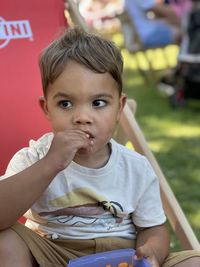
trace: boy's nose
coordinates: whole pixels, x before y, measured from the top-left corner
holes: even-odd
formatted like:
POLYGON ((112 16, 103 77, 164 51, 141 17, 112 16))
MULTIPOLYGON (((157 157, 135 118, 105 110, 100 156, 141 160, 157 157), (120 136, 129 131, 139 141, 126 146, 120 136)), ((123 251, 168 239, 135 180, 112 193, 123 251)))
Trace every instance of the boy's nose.
POLYGON ((73 124, 90 124, 92 123, 92 119, 91 115, 93 114, 89 114, 89 112, 86 113, 86 112, 81 111, 79 112, 75 114, 74 113, 73 120, 73 124))

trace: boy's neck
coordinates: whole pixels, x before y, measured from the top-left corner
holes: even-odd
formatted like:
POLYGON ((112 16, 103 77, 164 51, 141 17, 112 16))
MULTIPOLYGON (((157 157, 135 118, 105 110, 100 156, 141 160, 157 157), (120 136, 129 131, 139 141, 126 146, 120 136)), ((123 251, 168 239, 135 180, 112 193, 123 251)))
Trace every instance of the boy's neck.
POLYGON ((88 168, 97 169, 102 167, 105 166, 109 159, 111 154, 111 147, 109 143, 108 143, 103 151, 99 152, 101 153, 92 154, 89 156, 88 157, 84 155, 79 155, 75 156, 74 161, 75 162, 80 165, 88 168))

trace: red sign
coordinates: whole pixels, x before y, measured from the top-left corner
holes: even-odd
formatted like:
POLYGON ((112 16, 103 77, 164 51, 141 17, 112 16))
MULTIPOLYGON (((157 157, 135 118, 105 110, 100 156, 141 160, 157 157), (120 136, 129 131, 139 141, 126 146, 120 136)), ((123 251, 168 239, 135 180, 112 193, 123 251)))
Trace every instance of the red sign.
POLYGON ((32 32, 30 24, 28 20, 7 21, 6 21, 1 17, 0 18, 0 40, 4 42, 0 43, 0 49, 8 45, 9 41, 13 39, 19 39, 30 38, 31 41, 32 39, 32 32))
POLYGON ((0 82, 0 137, 0 175, 3 174, 9 161, 16 151, 25 146, 28 146, 29 139, 36 139, 46 132, 50 130, 48 123, 44 117, 38 103, 38 99, 42 94, 42 90, 38 62, 38 58, 43 48, 47 46, 50 42, 58 36, 62 28, 67 26, 64 14, 64 4, 63 0, 34 0, 30 1, 24 0, 8 0, 4 1, 0 1, 0 75, 1 77, 0 82))

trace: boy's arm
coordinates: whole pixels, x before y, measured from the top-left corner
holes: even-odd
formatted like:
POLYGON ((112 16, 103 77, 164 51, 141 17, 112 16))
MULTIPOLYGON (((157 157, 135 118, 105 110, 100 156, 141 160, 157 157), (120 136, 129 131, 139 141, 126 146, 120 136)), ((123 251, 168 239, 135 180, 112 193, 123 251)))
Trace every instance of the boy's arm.
POLYGON ((156 226, 149 228, 138 228, 137 226, 138 235, 137 233, 136 250, 136 254, 139 258, 143 256, 148 259, 152 267, 157 267, 161 266, 165 258, 168 256, 169 252, 169 247, 170 241, 169 234, 165 225, 158 225, 160 226, 156 226))
POLYGON ((55 176, 57 173, 56 169, 47 158, 43 158, 36 163, 19 173, 10 177, 0 181, 0 230, 2 230, 9 227, 15 223, 32 205, 40 196, 55 176))
POLYGON ((79 130, 72 130, 70 131, 66 131, 60 132, 55 135, 50 148, 46 156, 29 167, 22 171, 10 177, 0 181, 0 230, 6 229, 15 223, 33 204, 41 195, 47 187, 57 174, 59 172, 66 168, 74 158, 77 151, 82 148, 92 147, 93 144, 90 140, 89 135, 79 130))

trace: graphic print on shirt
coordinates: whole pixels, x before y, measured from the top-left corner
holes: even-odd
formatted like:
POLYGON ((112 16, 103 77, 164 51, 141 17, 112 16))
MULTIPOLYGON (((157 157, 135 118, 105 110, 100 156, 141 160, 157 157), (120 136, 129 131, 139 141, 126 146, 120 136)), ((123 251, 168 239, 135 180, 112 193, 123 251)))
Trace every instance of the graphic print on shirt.
POLYGON ((42 212, 38 215, 48 217, 48 221, 56 221, 70 226, 75 225, 80 225, 78 226, 92 224, 98 220, 101 214, 106 219, 111 218, 115 220, 115 223, 119 223, 122 222, 123 212, 123 207, 118 202, 114 201, 110 201, 102 195, 98 195, 93 191, 87 188, 77 188, 72 191, 67 193, 67 194, 55 199, 51 200, 48 204, 53 208, 59 208, 55 210, 47 212, 42 212))

